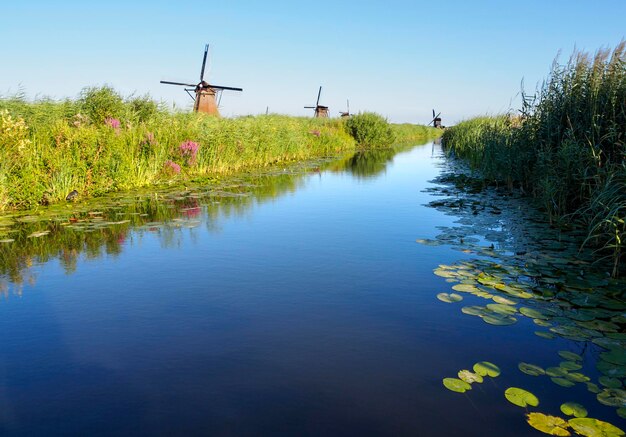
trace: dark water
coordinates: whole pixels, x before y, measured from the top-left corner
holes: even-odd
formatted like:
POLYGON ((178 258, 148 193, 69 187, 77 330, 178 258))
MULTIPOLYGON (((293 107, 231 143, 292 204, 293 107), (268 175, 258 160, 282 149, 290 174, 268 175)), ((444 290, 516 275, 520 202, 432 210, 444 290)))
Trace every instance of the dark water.
MULTIPOLYGON (((512 326, 491 326, 434 297, 450 290, 450 284, 432 273, 437 266, 470 257, 446 245, 431 247, 415 243, 416 238, 434 238, 443 226, 451 226, 459 218, 426 206, 434 197, 425 191, 440 171, 438 149, 429 144, 396 154, 356 157, 314 172, 286 172, 225 185, 218 190, 198 189, 156 196, 147 193, 130 200, 118 196, 101 205, 59 207, 54 218, 36 222, 22 216, 18 232, 4 236, 16 240, 2 245, 5 298, 0 303, 0 429, 3 435, 163 435, 342 435, 511 436, 540 434, 526 425, 523 409, 506 402, 503 392, 509 386, 523 387, 540 396, 543 413, 560 414, 558 405, 570 399, 585 404, 591 416, 621 424, 613 409, 602 405, 582 385, 567 389, 517 371, 520 360, 549 367, 559 349, 578 351, 568 339, 542 340, 532 333, 538 329, 528 318, 512 326), (463 394, 446 391, 441 380, 484 360, 497 363, 503 373, 463 394), (24 237, 42 229, 51 230, 48 235, 24 237)), ((479 299, 466 294, 463 305, 477 304, 479 299)))

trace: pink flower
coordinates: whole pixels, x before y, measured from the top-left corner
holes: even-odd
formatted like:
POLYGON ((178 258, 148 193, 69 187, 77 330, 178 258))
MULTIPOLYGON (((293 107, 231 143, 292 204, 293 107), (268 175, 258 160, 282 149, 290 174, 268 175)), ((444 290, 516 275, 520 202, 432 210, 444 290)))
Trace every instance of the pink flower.
POLYGON ((170 160, 167 160, 164 165, 166 171, 167 171, 171 172, 175 174, 179 174, 181 170, 181 169, 180 165, 179 165, 174 162, 170 160))
POLYGON ((117 130, 118 129, 119 129, 121 124, 119 120, 115 118, 109 117, 108 116, 105 120, 105 124, 110 127, 117 130))
POLYGON ((186 141, 181 143, 179 147, 179 151, 182 157, 186 160, 189 165, 195 163, 196 158, 199 147, 198 143, 191 141, 186 141))

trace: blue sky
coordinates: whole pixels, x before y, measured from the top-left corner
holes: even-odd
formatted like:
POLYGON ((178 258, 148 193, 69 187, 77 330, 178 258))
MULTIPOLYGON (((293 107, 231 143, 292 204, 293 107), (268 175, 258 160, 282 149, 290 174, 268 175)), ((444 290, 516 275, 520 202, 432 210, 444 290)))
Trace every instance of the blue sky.
POLYGON ((28 96, 75 97, 83 87, 110 84, 123 94, 148 94, 178 108, 189 108, 191 100, 180 87, 161 85, 159 80, 197 81, 205 42, 211 44, 208 72, 209 83, 245 88, 243 93, 228 92, 223 95, 221 113, 226 116, 264 113, 268 105, 270 111, 295 115, 310 115, 302 106, 314 104, 319 85, 323 86, 321 103, 329 106, 334 117, 350 100, 351 111, 373 110, 386 116, 393 122, 427 123, 434 107, 448 125, 470 116, 502 112, 519 106, 518 95, 522 78, 530 91, 547 76, 551 63, 559 51, 564 62, 575 48, 593 52, 602 47, 613 47, 626 36, 626 0, 531 0, 519 2, 499 1, 405 1, 367 2, 363 1, 271 2, 124 1, 92 2, 35 0, 27 2, 4 0, 0 6, 0 94, 5 95, 24 89, 28 96))

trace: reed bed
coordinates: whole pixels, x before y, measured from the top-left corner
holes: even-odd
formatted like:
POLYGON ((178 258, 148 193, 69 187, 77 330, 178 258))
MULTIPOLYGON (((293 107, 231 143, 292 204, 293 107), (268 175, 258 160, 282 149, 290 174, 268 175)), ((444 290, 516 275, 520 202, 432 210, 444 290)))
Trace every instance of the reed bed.
MULTIPOLYGON (((193 113, 170 113, 147 96, 123 98, 110 87, 86 88, 77 100, 55 101, 43 99, 30 102, 20 95, 0 99, 0 210, 29 207, 61 201, 75 189, 82 198, 97 196, 107 192, 202 178, 210 179, 233 173, 295 161, 335 155, 356 150, 358 145, 341 119, 318 119, 277 115, 251 116, 228 119, 193 113)), ((391 125, 396 141, 419 138, 423 131, 422 127, 396 129, 391 125)), ((433 130, 429 129, 423 140, 433 136, 433 130)))
POLYGON ((539 199, 552 222, 576 222, 588 228, 588 237, 584 243, 597 245, 601 260, 608 256, 612 261, 612 274, 617 275, 624 267, 624 254, 626 246, 626 45, 623 40, 614 50, 602 49, 593 56, 583 52, 575 52, 564 66, 555 62, 548 78, 532 99, 525 96, 525 103, 519 116, 506 115, 471 119, 445 131, 443 139, 447 152, 466 160, 489 180, 518 187, 539 199))

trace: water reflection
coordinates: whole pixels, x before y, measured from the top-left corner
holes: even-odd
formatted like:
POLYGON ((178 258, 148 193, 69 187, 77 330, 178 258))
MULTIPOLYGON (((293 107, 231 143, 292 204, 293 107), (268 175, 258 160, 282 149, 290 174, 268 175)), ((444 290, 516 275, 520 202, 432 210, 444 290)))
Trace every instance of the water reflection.
POLYGON ((33 267, 57 259, 67 275, 76 272, 80 257, 95 259, 105 256, 116 257, 137 237, 147 233, 157 236, 163 249, 178 246, 182 230, 203 226, 210 232, 220 232, 220 223, 231 217, 245 215, 252 207, 293 192, 304 186, 311 173, 321 174, 320 171, 346 172, 360 178, 374 177, 384 171, 391 158, 403 148, 358 153, 345 158, 319 161, 296 165, 286 169, 277 169, 261 174, 251 174, 208 185, 181 187, 164 190, 114 194, 106 197, 79 204, 58 205, 42 210, 9 214, 0 217, 0 293, 8 294, 12 283, 12 293, 21 294, 24 283, 34 285, 36 277, 33 267))

